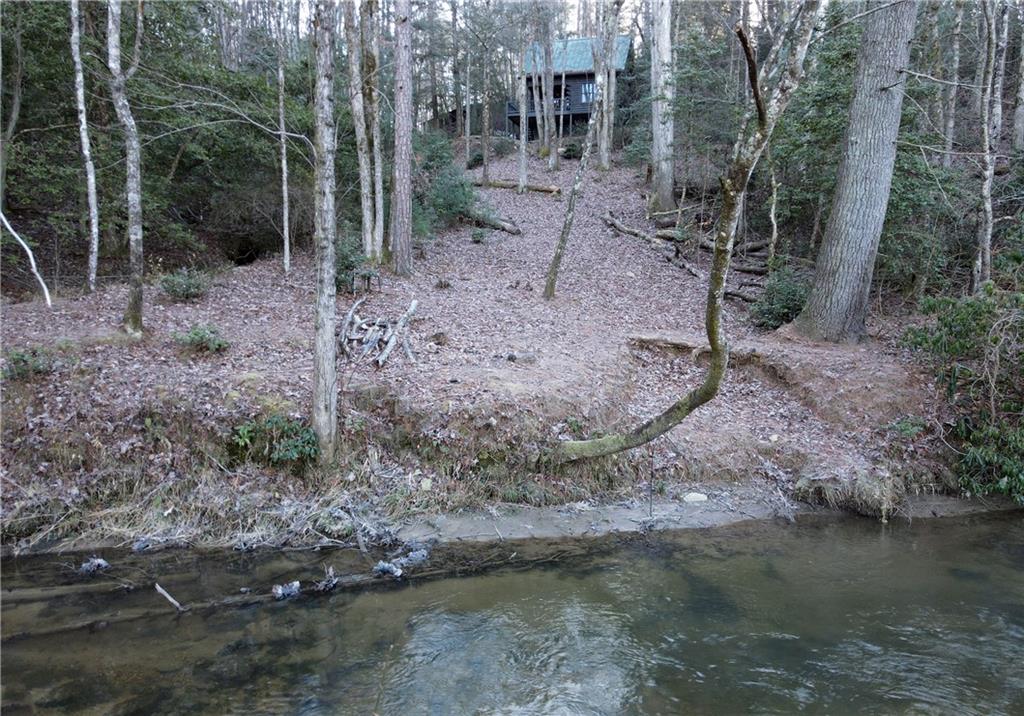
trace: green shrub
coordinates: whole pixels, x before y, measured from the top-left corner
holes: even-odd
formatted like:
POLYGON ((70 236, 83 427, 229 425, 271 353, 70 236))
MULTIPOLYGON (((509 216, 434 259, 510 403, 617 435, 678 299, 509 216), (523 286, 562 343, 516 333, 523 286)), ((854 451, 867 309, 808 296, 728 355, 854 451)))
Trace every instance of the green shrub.
POLYGON ((342 232, 336 243, 336 273, 335 282, 337 291, 352 291, 356 274, 364 265, 365 259, 359 238, 347 232, 342 232))
POLYGON ((234 429, 229 447, 234 458, 241 462, 252 462, 279 467, 289 467, 298 475, 319 456, 319 448, 315 433, 304 421, 279 414, 273 414, 245 422, 234 429))
POLYGON ((807 299, 809 288, 808 282, 786 265, 772 271, 769 275, 762 294, 753 305, 751 313, 753 322, 758 326, 769 329, 775 329, 794 319, 802 309, 807 299))
POLYGON ((54 361, 52 355, 45 348, 30 348, 28 349, 11 349, 4 353, 4 367, 2 373, 3 379, 14 381, 25 380, 36 375, 47 374, 54 370, 54 361))
POLYGON ((947 397, 959 416, 952 434, 961 443, 962 451, 958 467, 962 486, 976 495, 999 491, 1024 504, 1024 326, 1024 293, 999 289, 989 282, 975 295, 959 298, 928 298, 921 303, 924 312, 936 318, 931 326, 907 332, 907 343, 931 353, 936 372, 945 388, 947 397))
POLYGON ((174 338, 181 346, 195 353, 215 353, 225 351, 230 345, 228 341, 222 337, 217 327, 211 324, 198 324, 191 327, 189 331, 184 334, 174 333, 174 338))
POLYGON ((484 241, 488 233, 487 231, 479 227, 472 229, 471 236, 471 242, 475 244, 482 244, 484 241))
POLYGON ((561 156, 565 159, 573 159, 578 160, 582 158, 583 150, 581 142, 570 142, 565 145, 561 156))
POLYGON ((504 157, 510 155, 516 148, 516 142, 507 137, 500 136, 492 138, 491 146, 494 156, 499 157, 504 157))
POLYGON ((174 272, 162 275, 160 279, 160 285, 164 292, 173 300, 179 302, 185 302, 195 300, 205 295, 210 285, 210 278, 205 272, 191 268, 182 268, 174 272))
POLYGON ((470 155, 466 165, 466 169, 475 169, 481 167, 483 164, 483 153, 479 150, 473 150, 470 155))
POLYGON ((427 236, 438 229, 452 224, 471 210, 476 201, 476 195, 468 178, 461 169, 455 166, 450 141, 444 133, 426 132, 417 136, 415 141, 416 157, 413 186, 413 225, 416 236, 427 236))

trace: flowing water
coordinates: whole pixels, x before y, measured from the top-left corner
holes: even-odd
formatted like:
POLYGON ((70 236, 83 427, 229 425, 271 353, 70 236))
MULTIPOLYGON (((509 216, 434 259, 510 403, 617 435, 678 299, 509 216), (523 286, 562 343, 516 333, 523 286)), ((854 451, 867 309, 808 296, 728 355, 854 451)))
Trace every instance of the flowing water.
MULTIPOLYGON (((162 554, 137 561, 89 582, 71 578, 67 558, 42 557, 5 561, 2 675, 4 713, 327 714, 713 714, 770 713, 1024 714, 1024 515, 1017 513, 885 525, 862 519, 802 520, 796 524, 755 523, 597 543, 532 569, 497 568, 477 575, 248 606, 198 609, 180 616, 148 587, 127 594, 86 591, 36 600, 30 586, 46 579, 76 586, 112 585, 139 569, 139 583, 157 573, 180 601, 207 599, 248 586, 261 593, 299 571, 309 577, 325 563, 364 570, 358 556, 336 552, 294 556, 162 554), (111 615, 109 621, 71 632, 52 629, 99 613, 111 615), (145 606, 157 615, 125 622, 115 618, 145 606)), ((494 547, 508 557, 530 547, 508 543, 494 547)))

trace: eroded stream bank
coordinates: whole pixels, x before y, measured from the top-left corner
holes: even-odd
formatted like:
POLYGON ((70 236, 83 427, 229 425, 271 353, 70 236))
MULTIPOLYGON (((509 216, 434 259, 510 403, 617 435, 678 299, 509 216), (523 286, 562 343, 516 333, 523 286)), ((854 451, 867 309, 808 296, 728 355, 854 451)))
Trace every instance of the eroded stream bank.
POLYGON ((583 540, 453 541, 437 547, 422 572, 463 576, 376 584, 279 602, 265 596, 272 585, 296 578, 309 585, 330 565, 340 574, 367 574, 371 561, 357 551, 214 553, 175 550, 111 558, 111 570, 87 581, 73 575, 74 560, 52 554, 5 560, 3 567, 4 713, 185 713, 270 712, 337 713, 468 713, 510 710, 520 713, 622 713, 735 712, 756 701, 767 710, 841 710, 979 713, 1019 713, 1024 706, 1024 682, 1017 667, 1024 655, 1024 521, 1019 511, 889 523, 832 515, 802 515, 793 523, 757 520, 705 529, 650 532, 583 540), (180 615, 151 588, 156 578, 185 605, 211 604, 230 594, 244 597, 230 605, 198 607, 180 615), (56 596, 43 590, 58 584, 82 587, 56 596), (92 620, 92 626, 63 632, 52 627, 92 620))

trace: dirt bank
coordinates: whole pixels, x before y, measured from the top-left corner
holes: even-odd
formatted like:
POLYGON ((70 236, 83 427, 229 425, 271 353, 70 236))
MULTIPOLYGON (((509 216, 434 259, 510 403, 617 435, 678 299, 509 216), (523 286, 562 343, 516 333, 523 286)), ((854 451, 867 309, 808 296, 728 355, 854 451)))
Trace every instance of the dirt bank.
MULTIPOLYGON (((599 218, 610 209, 627 224, 654 230, 642 213, 641 178, 627 167, 593 175, 582 198, 555 301, 541 300, 541 287, 565 206, 557 197, 483 188, 482 200, 523 228, 520 236, 492 232, 476 244, 470 227, 455 227, 424 243, 412 279, 385 278, 364 303, 366 315, 398 317, 415 298, 420 306, 411 329, 416 361, 399 356, 378 371, 366 363, 342 366, 342 462, 335 470, 296 472, 235 458, 233 445, 238 427, 258 416, 278 414, 302 419, 310 400, 313 283, 311 256, 298 255, 287 278, 273 259, 223 271, 205 297, 195 303, 173 303, 154 285, 147 290, 145 340, 129 343, 116 332, 126 288, 114 284, 90 296, 59 298, 52 312, 37 303, 3 305, 2 337, 5 350, 41 347, 48 351, 48 370, 20 381, 5 381, 3 396, 3 540, 24 548, 57 539, 182 542, 200 545, 270 546, 348 543, 357 532, 366 539, 407 516, 519 505, 609 504, 643 500, 651 489, 659 499, 677 500, 687 492, 745 488, 791 501, 797 497, 885 516, 901 511, 907 494, 945 489, 950 484, 935 426, 944 419, 933 384, 891 338, 900 334, 898 320, 874 321, 874 339, 857 347, 821 347, 753 329, 742 302, 729 302, 725 321, 737 355, 719 397, 648 448, 617 458, 557 470, 542 459, 550 441, 622 428, 657 413, 702 378, 700 340, 706 285, 642 242, 616 233, 599 218), (225 353, 201 357, 182 352, 174 338, 200 322, 215 324, 231 345, 225 353)), ((567 188, 576 165, 549 174, 535 161, 531 171, 567 188)), ((515 175, 510 159, 492 168, 495 178, 515 175)), ((345 311, 353 298, 341 294, 338 310, 345 311)), ((706 268, 705 255, 690 258, 706 268)))

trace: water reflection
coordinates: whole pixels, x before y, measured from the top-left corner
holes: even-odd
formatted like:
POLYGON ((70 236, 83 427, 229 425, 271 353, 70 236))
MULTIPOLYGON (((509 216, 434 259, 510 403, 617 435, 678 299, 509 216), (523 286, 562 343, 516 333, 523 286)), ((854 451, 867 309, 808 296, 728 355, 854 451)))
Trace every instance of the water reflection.
MULTIPOLYGON (((544 568, 430 582, 401 589, 113 624, 105 630, 10 641, 3 648, 3 713, 105 713, 512 714, 895 713, 1024 714, 1024 522, 1019 514, 886 526, 860 519, 783 525, 752 524, 652 538, 580 560, 544 568)), ((87 595, 55 605, 4 605, 4 635, 98 608, 104 597, 87 595)), ((208 563, 201 588, 216 591, 241 580, 255 581, 252 571, 219 569, 208 563)), ((21 564, 18 568, 45 571, 45 565, 21 564)))

